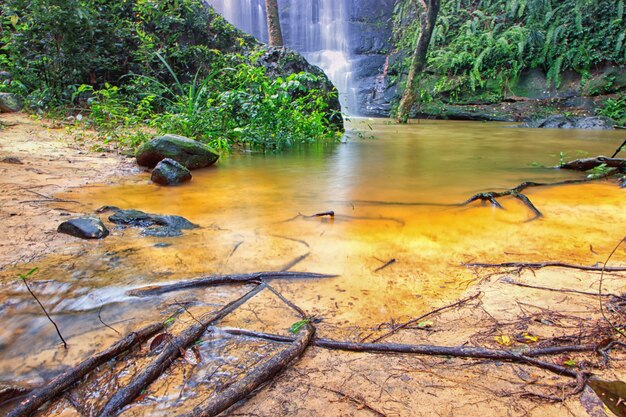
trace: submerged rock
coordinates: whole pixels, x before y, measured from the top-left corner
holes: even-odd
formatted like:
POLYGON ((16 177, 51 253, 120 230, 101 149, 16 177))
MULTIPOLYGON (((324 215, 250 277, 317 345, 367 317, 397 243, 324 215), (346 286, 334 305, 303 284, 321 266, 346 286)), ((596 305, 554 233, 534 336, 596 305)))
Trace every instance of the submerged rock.
POLYGON ((199 228, 199 226, 180 216, 170 215, 158 215, 146 213, 138 210, 122 210, 109 206, 105 206, 106 209, 115 211, 115 213, 108 218, 112 223, 124 226, 142 228, 141 235, 146 236, 165 238, 168 237, 177 237, 182 235, 182 230, 199 228))
POLYGON ((67 234, 78 238, 87 239, 100 239, 105 237, 110 233, 98 217, 86 216, 69 220, 62 223, 57 227, 57 232, 67 234))
POLYGON ((206 145, 182 136, 168 134, 163 136, 158 137, 142 145, 138 150, 136 154, 137 164, 151 168, 155 167, 158 163, 167 158, 171 159, 181 164, 189 170, 207 167, 217 162, 219 155, 206 145))
POLYGON ((165 158, 157 164, 152 173, 151 178, 152 181, 158 184, 167 186, 170 185, 177 185, 187 181, 191 180, 192 176, 191 172, 186 167, 172 159, 168 158, 165 158))
POLYGON ((17 112, 21 111, 23 107, 23 103, 22 99, 18 96, 14 94, 10 93, 0 93, 0 112, 10 113, 13 112, 17 112))
POLYGON ((528 121, 519 127, 532 128, 552 128, 575 129, 606 130, 613 129, 614 123, 610 118, 594 116, 592 117, 570 117, 558 115, 528 121))

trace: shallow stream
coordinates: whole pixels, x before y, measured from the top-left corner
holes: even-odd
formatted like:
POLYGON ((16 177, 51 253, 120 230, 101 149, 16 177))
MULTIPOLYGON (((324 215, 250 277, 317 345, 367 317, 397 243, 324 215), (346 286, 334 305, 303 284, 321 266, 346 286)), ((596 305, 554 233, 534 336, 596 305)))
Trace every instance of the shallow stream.
MULTIPOLYGON (((237 290, 230 287, 191 291, 144 299, 129 297, 125 291, 140 286, 208 275, 289 269, 339 275, 333 279, 274 281, 273 285, 307 312, 323 319, 319 326, 321 334, 345 339, 358 338, 381 323, 404 320, 462 297, 478 280, 477 272, 462 265, 468 262, 559 261, 591 265, 604 260, 616 242, 623 238, 626 212, 623 208, 624 191, 611 182, 602 181, 581 185, 533 188, 524 192, 545 217, 529 222, 533 215, 518 199, 502 198, 503 210, 479 203, 455 207, 477 192, 508 189, 524 181, 552 182, 582 178, 583 174, 536 167, 558 165, 559 159, 611 154, 624 138, 620 131, 589 131, 520 129, 493 123, 420 121, 403 127, 384 120, 355 119, 350 123, 351 138, 343 143, 300 148, 280 154, 242 153, 224 157, 216 167, 195 172, 191 183, 173 189, 150 184, 148 172, 120 180, 119 185, 87 188, 59 196, 80 201, 86 213, 105 205, 136 209, 152 213, 181 215, 202 226, 177 238, 143 237, 134 229, 112 229, 112 236, 97 242, 78 242, 61 254, 43 259, 31 286, 51 311, 74 350, 63 352, 53 330, 20 283, 9 278, 31 265, 5 272, 0 310, 5 318, 0 334, 0 381, 42 382, 61 369, 120 337, 102 325, 100 318, 123 333, 148 322, 167 317, 184 302, 213 306, 227 302, 237 290), (335 217, 306 217, 332 210, 335 217), (372 134, 377 139, 359 139, 372 134), (376 270, 394 259, 386 268, 376 270)), ((261 297, 248 309, 228 320, 228 325, 266 330, 286 329, 296 320, 261 297)))

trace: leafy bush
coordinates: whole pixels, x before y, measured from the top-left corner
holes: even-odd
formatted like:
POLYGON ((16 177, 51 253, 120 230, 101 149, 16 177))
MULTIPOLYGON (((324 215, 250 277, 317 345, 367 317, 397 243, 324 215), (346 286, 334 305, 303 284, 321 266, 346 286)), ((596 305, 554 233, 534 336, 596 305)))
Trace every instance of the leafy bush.
MULTIPOLYGON (((626 64, 626 40, 624 2, 608 0, 451 0, 443 2, 429 50, 428 67, 439 79, 435 92, 447 92, 452 94, 486 88, 504 94, 524 69, 540 68, 547 74, 549 83, 559 85, 562 73, 567 70, 577 71, 585 79, 596 65, 606 62, 626 64)), ((405 52, 405 59, 401 61, 395 71, 399 73, 406 72, 409 64, 408 59, 419 30, 419 20, 415 14, 412 0, 400 0, 396 5, 394 25, 395 41, 399 51, 405 52)))
POLYGON ((622 126, 626 126, 626 94, 623 94, 620 98, 610 98, 606 100, 603 107, 597 111, 598 114, 604 116, 609 117, 616 121, 618 125, 622 126))

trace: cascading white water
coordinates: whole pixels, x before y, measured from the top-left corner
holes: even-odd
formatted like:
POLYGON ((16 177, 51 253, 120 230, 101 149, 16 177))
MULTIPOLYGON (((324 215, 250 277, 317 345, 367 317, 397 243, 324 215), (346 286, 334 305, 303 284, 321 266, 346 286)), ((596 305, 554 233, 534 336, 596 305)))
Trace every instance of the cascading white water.
MULTIPOLYGON (((349 0, 279 0, 280 15, 285 45, 303 54, 309 62, 323 69, 338 90, 343 112, 347 114, 354 114, 358 112, 356 96, 356 89, 353 85, 352 62, 348 43, 347 28, 349 8, 349 0)), ((219 13, 238 28, 266 42, 268 38, 264 0, 205 0, 219 13)))

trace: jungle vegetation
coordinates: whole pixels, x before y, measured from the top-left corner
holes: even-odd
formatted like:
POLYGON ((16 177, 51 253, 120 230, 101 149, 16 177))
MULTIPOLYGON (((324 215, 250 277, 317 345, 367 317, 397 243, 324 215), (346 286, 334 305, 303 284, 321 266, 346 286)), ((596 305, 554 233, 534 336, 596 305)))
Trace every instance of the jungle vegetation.
POLYGON ((272 77, 258 61, 264 50, 255 39, 237 30, 199 0, 6 0, 0 6, 0 69, 12 74, 12 80, 1 85, 0 91, 16 92, 25 98, 34 112, 62 111, 83 116, 83 120, 100 130, 107 140, 117 140, 134 147, 154 133, 175 133, 203 141, 223 150, 239 143, 255 145, 265 148, 278 148, 296 143, 335 139, 340 129, 327 120, 334 92, 314 87, 321 84, 316 74, 302 73, 272 77))

